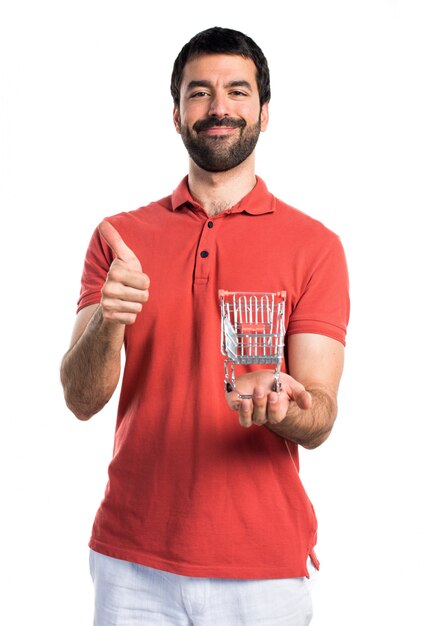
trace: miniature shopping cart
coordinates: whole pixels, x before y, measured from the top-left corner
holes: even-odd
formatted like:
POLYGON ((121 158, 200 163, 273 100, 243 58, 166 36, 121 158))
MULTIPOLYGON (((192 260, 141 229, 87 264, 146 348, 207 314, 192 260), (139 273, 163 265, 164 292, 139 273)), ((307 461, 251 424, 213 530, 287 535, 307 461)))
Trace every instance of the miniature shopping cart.
MULTIPOLYGON (((280 369, 284 351, 285 329, 284 315, 285 311, 286 291, 272 293, 231 292, 219 289, 219 295, 221 310, 221 353, 227 357, 224 362, 225 374, 225 389, 229 392, 236 389, 235 382, 235 365, 258 364, 275 364, 273 391, 281 392, 280 369)), ((253 396, 238 393, 239 398, 250 398, 253 396)))

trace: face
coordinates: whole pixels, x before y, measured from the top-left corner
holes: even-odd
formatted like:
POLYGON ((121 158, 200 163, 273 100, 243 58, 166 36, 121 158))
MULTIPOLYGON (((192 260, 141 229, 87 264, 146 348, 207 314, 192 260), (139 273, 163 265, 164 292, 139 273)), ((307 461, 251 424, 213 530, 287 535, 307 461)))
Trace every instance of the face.
POLYGON ((192 60, 185 65, 180 93, 180 106, 174 108, 174 121, 176 129, 180 134, 191 158, 199 167, 207 171, 219 172, 232 169, 247 159, 253 153, 260 133, 266 129, 268 121, 268 106, 266 102, 261 108, 256 78, 256 68, 253 60, 236 55, 215 55, 202 55, 192 60))

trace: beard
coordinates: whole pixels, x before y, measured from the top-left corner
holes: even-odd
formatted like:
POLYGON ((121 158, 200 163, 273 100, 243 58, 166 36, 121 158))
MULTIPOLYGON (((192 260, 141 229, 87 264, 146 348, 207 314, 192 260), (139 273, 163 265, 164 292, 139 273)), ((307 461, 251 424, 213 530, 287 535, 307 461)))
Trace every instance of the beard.
POLYGON ((201 169, 211 172, 221 172, 229 170, 241 164, 254 150, 260 134, 261 122, 260 117, 254 125, 250 126, 242 119, 232 118, 221 118, 211 117, 194 123, 192 130, 180 123, 180 134, 190 157, 201 169), (239 136, 220 135, 210 136, 199 133, 210 128, 223 126, 239 128, 239 136))

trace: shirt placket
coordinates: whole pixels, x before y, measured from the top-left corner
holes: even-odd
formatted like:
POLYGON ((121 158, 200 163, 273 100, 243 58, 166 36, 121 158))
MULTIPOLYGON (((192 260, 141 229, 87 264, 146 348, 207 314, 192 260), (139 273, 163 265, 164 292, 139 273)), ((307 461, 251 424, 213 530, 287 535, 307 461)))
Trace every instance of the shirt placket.
POLYGON ((200 286, 207 285, 209 279, 210 271, 212 264, 215 247, 216 232, 218 229, 219 220, 207 218, 205 221, 199 241, 196 253, 195 265, 194 284, 200 286))

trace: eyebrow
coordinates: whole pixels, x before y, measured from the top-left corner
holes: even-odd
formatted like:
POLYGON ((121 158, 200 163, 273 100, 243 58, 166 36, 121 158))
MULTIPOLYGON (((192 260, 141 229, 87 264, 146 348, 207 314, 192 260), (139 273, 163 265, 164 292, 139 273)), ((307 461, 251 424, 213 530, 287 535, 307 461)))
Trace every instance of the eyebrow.
MULTIPOLYGON (((189 91, 195 88, 202 87, 212 87, 213 84, 209 81, 205 80, 194 80, 189 82, 185 91, 189 91)), ((226 87, 230 88, 231 87, 243 87, 252 92, 252 88, 251 85, 248 81, 244 80, 235 80, 237 81, 232 81, 226 84, 226 87)))

